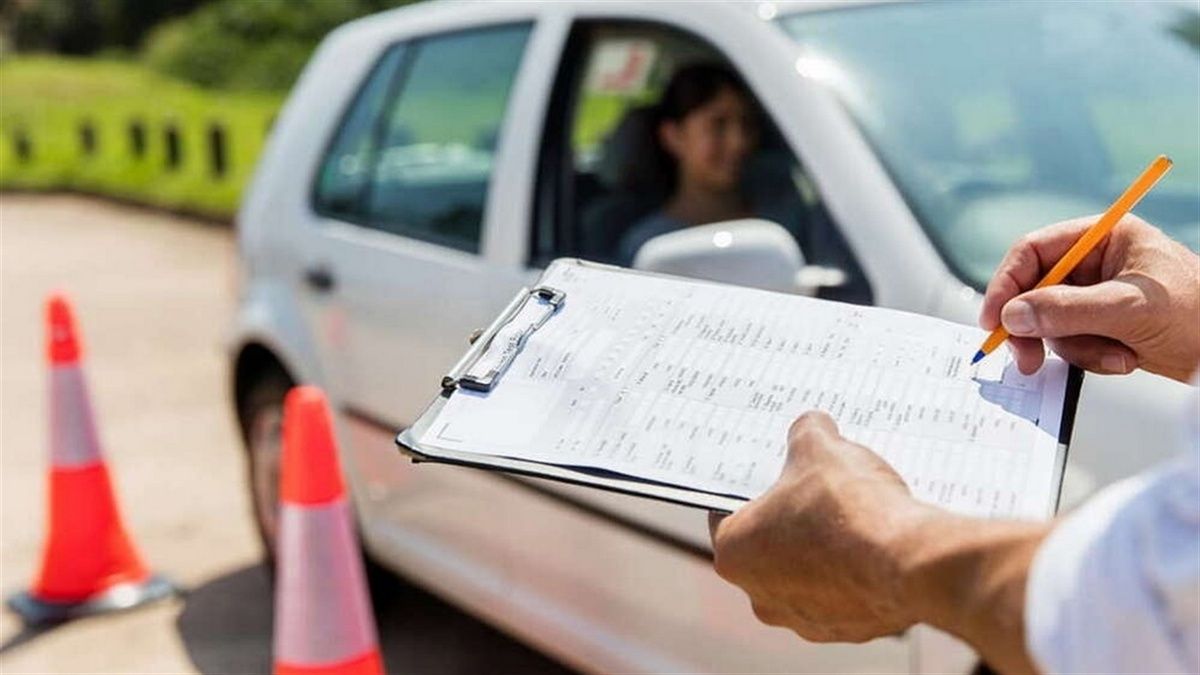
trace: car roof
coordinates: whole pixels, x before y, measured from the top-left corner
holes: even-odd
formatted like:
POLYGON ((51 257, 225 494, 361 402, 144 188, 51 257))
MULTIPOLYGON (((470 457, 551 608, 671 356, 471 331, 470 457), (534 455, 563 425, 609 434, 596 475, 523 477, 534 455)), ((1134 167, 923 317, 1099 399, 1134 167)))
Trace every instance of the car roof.
MULTIPOLYGON (((464 24, 499 20, 536 17, 541 14, 561 10, 585 10, 596 6, 595 0, 555 0, 551 2, 532 2, 516 0, 496 0, 484 3, 467 0, 428 0, 359 18, 344 25, 336 31, 342 34, 376 30, 383 26, 394 27, 399 23, 441 22, 454 18, 462 18, 464 24), (464 10, 470 8, 471 17, 464 16, 464 10)), ((897 0, 764 0, 756 3, 743 0, 722 0, 718 2, 697 2, 697 7, 709 12, 729 12, 739 14, 755 14, 766 21, 780 16, 889 3, 897 0)), ((653 3, 637 2, 626 3, 610 2, 607 7, 628 6, 632 17, 653 7, 653 3)))
POLYGON ((769 20, 781 16, 850 8, 893 3, 901 0, 764 0, 760 2, 731 2, 742 10, 754 12, 762 18, 769 20))

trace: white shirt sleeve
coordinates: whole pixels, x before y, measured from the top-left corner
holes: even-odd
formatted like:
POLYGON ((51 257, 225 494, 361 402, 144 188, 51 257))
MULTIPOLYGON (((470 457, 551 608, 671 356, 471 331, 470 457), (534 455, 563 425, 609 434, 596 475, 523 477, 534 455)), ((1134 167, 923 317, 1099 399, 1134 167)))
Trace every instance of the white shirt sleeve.
POLYGON ((1193 398, 1188 411, 1189 450, 1169 464, 1108 487, 1057 525, 1038 550, 1029 573, 1026 591, 1025 620, 1027 646, 1038 667, 1045 673, 1200 673, 1200 391, 1193 398))

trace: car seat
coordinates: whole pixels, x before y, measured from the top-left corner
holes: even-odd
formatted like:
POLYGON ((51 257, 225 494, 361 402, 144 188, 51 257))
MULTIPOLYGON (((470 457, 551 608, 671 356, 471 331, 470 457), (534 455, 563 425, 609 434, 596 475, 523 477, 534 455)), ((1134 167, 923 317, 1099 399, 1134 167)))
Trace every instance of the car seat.
POLYGON ((576 203, 579 216, 578 245, 581 257, 606 262, 616 262, 617 248, 623 234, 639 220, 659 206, 666 197, 668 190, 668 173, 662 162, 654 140, 656 117, 654 106, 629 107, 621 120, 601 144, 596 175, 602 187, 599 196, 576 203))

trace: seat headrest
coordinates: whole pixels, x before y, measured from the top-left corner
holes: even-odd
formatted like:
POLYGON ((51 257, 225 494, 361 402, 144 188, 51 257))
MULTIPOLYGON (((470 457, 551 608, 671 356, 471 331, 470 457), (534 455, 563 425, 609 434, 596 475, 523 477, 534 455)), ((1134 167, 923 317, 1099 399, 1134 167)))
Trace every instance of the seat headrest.
POLYGON ((663 167, 656 139, 657 112, 654 105, 627 108, 623 117, 601 144, 600 155, 596 168, 597 177, 610 189, 631 191, 648 195, 657 195, 666 192, 667 170, 663 167))

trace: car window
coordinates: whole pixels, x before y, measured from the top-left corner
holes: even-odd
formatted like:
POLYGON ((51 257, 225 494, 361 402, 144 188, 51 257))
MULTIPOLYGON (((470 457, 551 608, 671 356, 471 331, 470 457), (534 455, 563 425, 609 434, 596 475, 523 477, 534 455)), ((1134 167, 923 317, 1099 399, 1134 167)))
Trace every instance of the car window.
POLYGON ((530 28, 527 23, 474 30, 419 39, 388 53, 366 82, 326 160, 318 190, 318 206, 352 221, 375 229, 473 252, 479 252, 482 222, 498 135, 530 28), (366 173, 351 173, 366 165, 366 173))
MULTIPOLYGON (((663 207, 673 191, 669 170, 656 147, 657 105, 672 77, 681 69, 696 64, 718 64, 735 71, 720 52, 698 37, 660 25, 631 22, 586 22, 573 28, 556 86, 540 168, 532 264, 566 255, 626 265, 624 234, 663 207)), ((865 277, 803 168, 757 101, 753 101, 762 131, 757 149, 744 166, 741 180, 743 193, 757 216, 774 221, 792 232, 809 263, 837 267, 846 272, 850 281, 842 288, 826 291, 825 297, 869 303, 871 296, 865 277)))
POLYGON ((316 210, 326 215, 355 221, 362 217, 361 200, 370 177, 374 160, 374 131, 390 95, 391 89, 404 55, 404 45, 398 45, 388 50, 371 71, 353 103, 343 118, 342 123, 327 152, 318 175, 314 198, 316 210))

